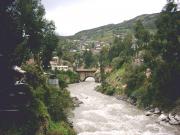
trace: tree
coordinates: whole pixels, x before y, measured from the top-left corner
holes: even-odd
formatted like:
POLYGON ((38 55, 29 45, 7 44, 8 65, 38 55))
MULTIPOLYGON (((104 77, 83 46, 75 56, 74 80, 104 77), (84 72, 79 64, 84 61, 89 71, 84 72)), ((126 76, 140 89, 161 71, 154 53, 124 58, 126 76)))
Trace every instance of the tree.
POLYGON ((137 51, 140 50, 141 50, 146 47, 147 47, 148 43, 150 40, 150 35, 149 31, 146 30, 143 25, 141 21, 142 20, 138 20, 135 25, 134 28, 135 33, 135 37, 137 41, 136 43, 136 47, 137 51))
POLYGON ((108 55, 110 61, 112 61, 113 58, 118 57, 120 53, 123 49, 122 43, 122 39, 121 38, 117 38, 117 36, 114 40, 113 44, 109 51, 109 55, 108 53, 109 57, 108 55))
POLYGON ((89 68, 93 65, 94 61, 93 55, 91 51, 88 51, 86 50, 83 55, 84 57, 85 68, 89 68))
POLYGON ((19 20, 18 12, 16 8, 14 8, 14 3, 13 5, 14 0, 9 0, 5 1, 2 1, 0 4, 0 16, 1 20, 0 27, 0 40, 1 44, 0 49, 0 54, 3 55, 5 60, 8 64, 10 66, 16 62, 14 57, 12 57, 15 50, 18 45, 22 44, 22 43, 25 39, 26 38, 22 36, 23 34, 23 29, 20 27, 19 20))
POLYGON ((180 42, 179 38, 180 34, 180 25, 179 21, 180 15, 180 11, 177 11, 177 4, 175 4, 174 0, 169 0, 167 5, 164 8, 159 18, 156 23, 158 29, 157 34, 157 39, 159 39, 159 43, 161 46, 159 51, 162 53, 163 59, 168 62, 173 62, 171 61, 177 62, 175 61, 180 61, 180 42))
POLYGON ((112 46, 109 50, 108 57, 109 61, 113 61, 112 65, 115 65, 117 66, 114 66, 117 68, 121 65, 123 65, 123 63, 128 61, 133 55, 134 51, 132 47, 132 35, 128 33, 123 39, 119 38, 116 37, 114 40, 114 42, 112 46), (116 65, 115 62, 117 62, 118 60, 118 62, 117 65, 116 65), (118 64, 119 66, 118 65, 117 67, 118 64))
POLYGON ((46 28, 43 34, 43 36, 44 36, 42 41, 43 45, 41 58, 43 67, 44 69, 48 69, 49 63, 49 62, 52 58, 53 52, 57 47, 59 39, 58 38, 55 34, 54 32, 55 28, 55 26, 53 22, 50 22, 46 21, 46 28))
POLYGON ((178 98, 180 97, 180 93, 179 91, 180 85, 178 80, 180 80, 180 62, 179 64, 180 58, 180 39, 179 41, 180 33, 180 22, 179 24, 180 13, 177 9, 177 4, 173 1, 175 0, 169 0, 168 2, 162 11, 156 23, 158 30, 157 29, 157 34, 155 36, 155 43, 157 44, 153 44, 152 48, 152 52, 156 52, 158 59, 156 67, 154 67, 154 74, 153 78, 154 82, 154 85, 158 91, 158 95, 162 96, 167 99, 173 102, 178 98))
POLYGON ((105 79, 106 79, 105 76, 105 68, 108 64, 109 63, 108 58, 109 48, 107 47, 103 47, 101 51, 100 52, 99 60, 100 68, 100 73, 101 79, 102 87, 105 87, 106 84, 105 79))
POLYGON ((55 28, 54 24, 45 20, 44 17, 45 12, 40 0, 25 0, 27 1, 19 0, 8 0, 6 1, 1 2, 1 12, 0 17, 2 21, 0 25, 0 29, 1 29, 0 35, 2 35, 0 38, 1 43, 3 44, 0 48, 0 53, 6 57, 9 64, 10 65, 18 64, 19 66, 23 62, 24 58, 28 52, 33 55, 37 62, 38 62, 39 56, 39 52, 42 51, 42 47, 48 49, 49 54, 53 47, 49 48, 46 47, 48 46, 44 43, 48 40, 50 40, 47 42, 55 41, 55 36, 54 32, 55 28))

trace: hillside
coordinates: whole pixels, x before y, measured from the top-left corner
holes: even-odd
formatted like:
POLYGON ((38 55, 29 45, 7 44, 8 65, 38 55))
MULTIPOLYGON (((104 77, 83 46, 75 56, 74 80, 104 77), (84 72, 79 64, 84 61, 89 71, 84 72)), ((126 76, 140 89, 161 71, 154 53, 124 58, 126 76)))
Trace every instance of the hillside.
POLYGON ((90 40, 107 41, 111 41, 113 36, 114 35, 118 35, 122 36, 128 32, 133 32, 133 27, 135 23, 137 20, 141 20, 146 28, 150 30, 151 31, 155 31, 155 20, 157 19, 158 15, 158 13, 154 14, 147 14, 141 15, 129 20, 125 21, 121 23, 115 24, 111 24, 107 25, 92 29, 88 30, 81 31, 77 33, 73 36, 72 36, 68 38, 83 40, 90 40))

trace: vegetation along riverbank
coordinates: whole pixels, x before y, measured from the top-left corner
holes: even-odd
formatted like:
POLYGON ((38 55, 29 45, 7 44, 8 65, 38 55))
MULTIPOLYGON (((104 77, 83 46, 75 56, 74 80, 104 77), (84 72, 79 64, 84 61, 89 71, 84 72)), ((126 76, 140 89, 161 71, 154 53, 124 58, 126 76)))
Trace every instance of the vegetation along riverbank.
POLYGON ((45 10, 40 0, 4 0, 0 2, 0 16, 1 20, 0 27, 0 64, 1 62, 0 71, 0 121, 0 134, 3 135, 74 135, 76 134, 67 120, 67 111, 73 107, 72 100, 69 93, 62 84, 58 88, 53 86, 48 83, 49 75, 50 75, 49 62, 53 56, 53 52, 58 45, 59 39, 55 32, 55 26, 53 22, 45 19, 45 10))
POLYGON ((168 2, 163 9, 161 13, 157 16, 157 20, 155 22, 156 27, 156 31, 151 32, 143 26, 143 22, 139 20, 135 23, 133 28, 134 32, 133 34, 127 34, 123 39, 119 38, 115 38, 113 45, 109 49, 104 48, 101 52, 101 57, 100 61, 101 65, 101 69, 102 85, 96 89, 103 93, 110 95, 115 95, 120 98, 128 101, 137 106, 141 108, 147 109, 151 112, 157 113, 161 113, 161 109, 166 112, 171 112, 167 118, 170 124, 180 124, 179 118, 180 112, 180 90, 179 92, 180 85, 178 81, 180 78, 180 62, 179 64, 180 56, 179 57, 180 51, 179 47, 180 43, 179 36, 180 25, 178 19, 180 16, 180 14, 177 8, 177 4, 173 2, 168 2), (112 66, 113 72, 107 73, 105 72, 105 68, 108 64, 112 66), (137 40, 133 40, 134 37, 137 40))

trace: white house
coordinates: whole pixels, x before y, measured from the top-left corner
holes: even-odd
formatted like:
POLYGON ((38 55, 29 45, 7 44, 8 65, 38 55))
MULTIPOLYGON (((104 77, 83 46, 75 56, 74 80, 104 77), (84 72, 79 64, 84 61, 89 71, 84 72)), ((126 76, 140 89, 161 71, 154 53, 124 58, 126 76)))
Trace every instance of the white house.
POLYGON ((65 65, 60 65, 59 62, 59 58, 57 57, 53 57, 52 61, 50 61, 51 69, 52 70, 66 71, 69 70, 69 67, 65 65))
POLYGON ((51 69, 54 70, 64 71, 68 71, 69 69, 69 67, 68 66, 58 65, 51 65, 51 69))

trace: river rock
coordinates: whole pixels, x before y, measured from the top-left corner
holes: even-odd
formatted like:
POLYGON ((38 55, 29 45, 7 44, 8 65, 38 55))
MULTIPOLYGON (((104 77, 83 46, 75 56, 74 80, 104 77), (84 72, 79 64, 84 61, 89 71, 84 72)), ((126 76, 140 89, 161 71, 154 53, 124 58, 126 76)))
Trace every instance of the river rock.
POLYGON ((171 119, 169 120, 174 119, 174 115, 171 114, 173 113, 169 113, 168 118, 171 119))
POLYGON ((154 114, 153 113, 149 111, 148 110, 145 114, 146 116, 150 116, 154 114))
POLYGON ((127 101, 127 96, 121 95, 115 95, 115 97, 118 101, 119 100, 127 101))
POLYGON ((174 117, 176 120, 180 122, 180 115, 175 115, 174 117))
POLYGON ((154 108, 153 108, 149 110, 149 112, 154 113, 154 108))
MULTIPOLYGON (((168 116, 169 120, 169 123, 172 125, 179 125, 180 123, 180 121, 176 120, 174 115, 171 113, 170 112, 168 116)), ((177 115, 176 118, 178 118, 177 115)))
POLYGON ((171 125, 179 125, 180 124, 179 120, 178 122, 174 117, 174 119, 170 119, 169 122, 171 125))
POLYGON ((83 104, 83 102, 81 101, 79 101, 78 104, 83 104))
POLYGON ((164 114, 162 114, 158 117, 158 121, 163 121, 168 122, 169 120, 168 116, 164 114))
POLYGON ((156 107, 154 110, 154 114, 160 114, 161 113, 160 109, 156 107))
POLYGON ((78 97, 73 97, 72 99, 74 103, 75 108, 76 107, 79 107, 80 104, 82 104, 84 103, 77 98, 78 97))

